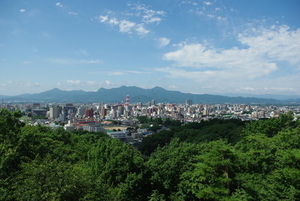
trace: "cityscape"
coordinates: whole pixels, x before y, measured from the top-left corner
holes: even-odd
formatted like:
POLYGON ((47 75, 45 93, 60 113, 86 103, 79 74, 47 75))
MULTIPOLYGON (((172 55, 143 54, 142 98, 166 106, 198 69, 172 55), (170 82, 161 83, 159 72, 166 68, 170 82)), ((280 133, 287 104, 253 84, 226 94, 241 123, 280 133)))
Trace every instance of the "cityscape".
POLYGON ((300 0, 115 0, 61 0, 0 0, 0 201, 192 201, 300 201, 300 0))
POLYGON ((32 125, 41 125, 48 126, 52 128, 63 128, 68 131, 83 130, 90 132, 105 132, 113 138, 119 138, 124 141, 141 141, 142 139, 154 133, 152 129, 148 130, 154 125, 143 126, 138 117, 143 117, 161 120, 161 125, 155 131, 159 132, 161 129, 165 129, 162 124, 163 120, 169 119, 179 121, 182 125, 195 122, 207 121, 213 119, 238 119, 244 121, 249 121, 272 118, 277 118, 282 114, 293 113, 295 118, 300 117, 300 104, 290 105, 282 105, 262 104, 258 105, 250 104, 193 104, 193 100, 187 99, 183 104, 165 103, 156 103, 155 99, 145 103, 131 103, 129 93, 121 103, 91 103, 87 104, 77 103, 36 103, 6 104, 2 103, 1 107, 6 108, 12 111, 19 110, 22 112, 24 118, 22 120, 32 125))

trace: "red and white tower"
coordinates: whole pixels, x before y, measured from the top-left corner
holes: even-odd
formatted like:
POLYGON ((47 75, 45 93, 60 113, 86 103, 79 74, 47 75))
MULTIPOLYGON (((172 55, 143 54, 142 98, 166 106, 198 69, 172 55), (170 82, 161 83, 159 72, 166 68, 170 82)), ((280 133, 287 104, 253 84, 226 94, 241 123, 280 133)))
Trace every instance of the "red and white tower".
POLYGON ((128 107, 130 103, 130 96, 128 94, 126 97, 125 107, 126 105, 128 107))

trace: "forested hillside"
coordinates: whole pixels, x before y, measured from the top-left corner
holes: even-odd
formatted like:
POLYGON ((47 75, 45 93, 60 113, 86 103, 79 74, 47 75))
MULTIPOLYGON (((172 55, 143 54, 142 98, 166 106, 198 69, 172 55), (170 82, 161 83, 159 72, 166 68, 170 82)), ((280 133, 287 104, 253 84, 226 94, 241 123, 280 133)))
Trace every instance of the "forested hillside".
POLYGON ((177 201, 192 200, 265 200, 273 201, 280 200, 300 200, 300 120, 295 120, 293 114, 286 114, 277 118, 261 120, 246 123, 238 120, 215 120, 172 127, 168 130, 162 131, 146 138, 137 149, 116 139, 112 139, 103 133, 69 132, 62 129, 52 130, 47 127, 25 125, 19 121, 20 112, 12 112, 2 109, 0 113, 0 200, 111 200, 148 200, 152 201, 173 200, 177 201))

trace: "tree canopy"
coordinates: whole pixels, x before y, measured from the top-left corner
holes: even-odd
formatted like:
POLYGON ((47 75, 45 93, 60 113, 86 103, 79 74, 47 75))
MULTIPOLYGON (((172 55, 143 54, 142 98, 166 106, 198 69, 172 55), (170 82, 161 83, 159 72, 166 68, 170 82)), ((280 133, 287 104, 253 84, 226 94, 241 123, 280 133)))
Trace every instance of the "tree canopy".
POLYGON ((52 129, 48 127, 26 125, 19 121, 21 113, 0 109, 0 200, 120 200, 176 200, 205 200, 209 201, 220 200, 300 200, 300 122, 294 118, 293 114, 285 114, 277 118, 253 121, 247 123, 236 120, 215 120, 174 126, 167 130, 162 131, 144 139, 142 143, 137 149, 116 139, 111 139, 104 133, 92 133, 84 131, 66 131, 62 129, 52 129))

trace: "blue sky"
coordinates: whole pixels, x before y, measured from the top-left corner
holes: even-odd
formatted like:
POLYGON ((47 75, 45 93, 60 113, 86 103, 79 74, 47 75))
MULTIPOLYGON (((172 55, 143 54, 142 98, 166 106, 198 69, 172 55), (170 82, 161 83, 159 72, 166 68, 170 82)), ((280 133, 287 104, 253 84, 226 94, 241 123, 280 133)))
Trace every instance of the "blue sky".
POLYGON ((136 1, 114 0, 90 0, 86 1, 72 0, 65 1, 17 0, 0 0, 0 95, 16 95, 26 93, 36 93, 56 88, 67 90, 76 90, 95 91, 102 87, 107 88, 119 87, 123 85, 150 88, 157 86, 170 90, 200 94, 204 93, 213 94, 235 93, 300 95, 300 0, 294 0, 183 0, 147 0, 136 1))

